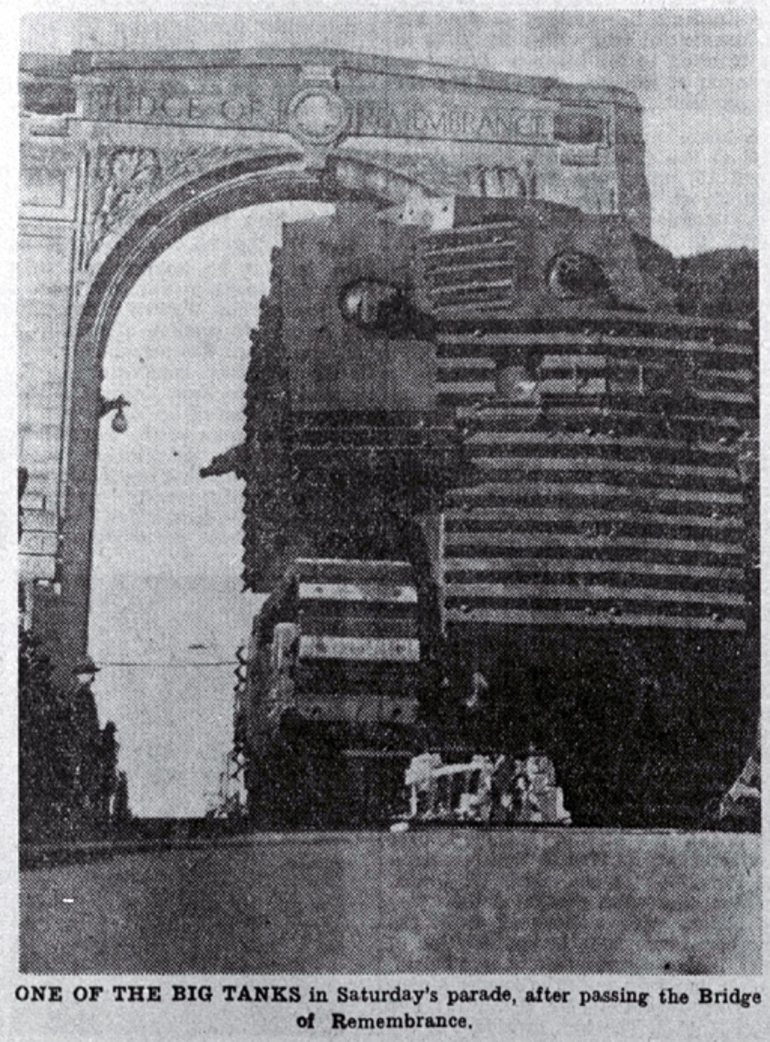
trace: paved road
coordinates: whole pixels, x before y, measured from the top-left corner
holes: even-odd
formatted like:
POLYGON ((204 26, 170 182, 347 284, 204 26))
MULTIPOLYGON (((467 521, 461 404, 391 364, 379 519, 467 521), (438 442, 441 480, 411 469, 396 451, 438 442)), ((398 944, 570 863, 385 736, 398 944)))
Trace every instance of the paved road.
POLYGON ((123 854, 91 862, 23 871, 21 883, 21 969, 38 973, 256 973, 581 972, 726 974, 761 973, 760 837, 755 835, 523 829, 490 831, 442 830, 404 833, 266 834, 190 849, 123 854))

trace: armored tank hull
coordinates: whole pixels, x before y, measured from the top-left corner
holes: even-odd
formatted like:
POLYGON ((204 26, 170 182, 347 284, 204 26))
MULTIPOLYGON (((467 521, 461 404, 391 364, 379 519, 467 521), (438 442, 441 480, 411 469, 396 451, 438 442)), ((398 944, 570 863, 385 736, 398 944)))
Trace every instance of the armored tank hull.
MULTIPOLYGON (((414 708, 396 736, 379 717, 367 731, 350 727, 367 702, 364 692, 328 698, 323 722, 300 716, 321 749, 333 730, 347 758, 337 776, 343 789, 366 757, 379 764, 381 791, 394 792, 410 754, 488 748, 511 753, 533 742, 554 760, 576 824, 698 824, 741 767, 755 733, 758 708, 757 575, 757 340, 750 302, 721 294, 719 308, 704 306, 680 261, 635 232, 620 215, 587 215, 566 206, 521 199, 454 199, 450 228, 408 223, 404 213, 341 205, 333 218, 287 227, 253 347, 241 472, 246 482, 244 581, 253 589, 270 588, 279 568, 298 555, 348 561, 399 560, 412 571, 419 670, 411 690, 414 708)), ((252 767, 262 755, 253 745, 244 751, 252 767)), ((365 800, 356 820, 371 820, 365 800)))

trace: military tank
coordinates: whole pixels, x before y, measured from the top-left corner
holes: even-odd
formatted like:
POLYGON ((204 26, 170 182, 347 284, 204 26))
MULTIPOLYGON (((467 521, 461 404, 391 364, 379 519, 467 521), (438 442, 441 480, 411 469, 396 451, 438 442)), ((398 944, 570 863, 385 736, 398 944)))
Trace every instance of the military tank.
MULTIPOLYGON (((304 568, 333 569, 338 586, 392 561, 404 589, 414 590, 413 621, 419 667, 393 702, 385 659, 358 689, 348 682, 361 662, 329 653, 320 672, 303 659, 304 694, 290 713, 322 746, 333 730, 339 755, 324 754, 337 789, 357 787, 356 807, 341 816, 361 824, 388 816, 393 800, 363 797, 362 792, 396 792, 410 757, 432 748, 451 764, 484 750, 511 755, 531 742, 555 761, 576 823, 692 825, 704 805, 735 778, 756 730, 758 706, 757 539, 757 330, 751 297, 752 261, 740 255, 682 262, 635 230, 622 214, 592 214, 539 199, 454 197, 425 211, 343 202, 329 218, 287 224, 253 341, 247 382, 246 437, 231 466, 244 481, 244 587, 269 592, 268 616, 286 588, 305 589, 304 568)), ((267 731, 242 724, 264 714, 271 681, 250 682, 235 721, 256 821, 264 818, 264 788, 267 731)), ((365 637, 376 641, 392 620, 371 602, 365 637)), ((300 644, 317 612, 294 593, 300 644)), ((270 642, 263 634, 250 656, 249 675, 260 675, 259 657, 270 642)), ((282 738, 275 756, 292 759, 282 738)), ((334 616, 347 636, 345 613, 334 616)))

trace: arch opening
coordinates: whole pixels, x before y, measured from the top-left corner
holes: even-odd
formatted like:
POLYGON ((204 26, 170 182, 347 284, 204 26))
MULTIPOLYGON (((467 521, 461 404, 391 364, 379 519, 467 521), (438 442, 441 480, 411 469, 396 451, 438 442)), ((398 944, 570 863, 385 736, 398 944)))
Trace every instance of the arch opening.
POLYGON ((322 170, 305 170, 297 153, 275 152, 228 164, 208 172, 155 198, 141 213, 136 214, 109 248, 106 243, 84 295, 78 318, 72 363, 72 382, 60 558, 61 596, 53 610, 57 620, 53 627, 61 636, 56 655, 63 670, 87 649, 93 539, 94 502, 99 444, 99 418, 104 354, 111 329, 132 286, 162 253, 196 228, 226 214, 267 203, 299 201, 330 204, 343 199, 366 199, 380 206, 402 202, 411 187, 424 194, 423 187, 376 169, 356 171, 356 164, 348 161, 342 167, 329 164, 322 170))
POLYGON ((187 234, 149 265, 129 291, 109 333, 104 362, 104 394, 122 393, 130 402, 127 432, 118 435, 104 428, 97 465, 88 648, 103 667, 95 686, 101 716, 116 721, 122 747, 121 760, 132 780, 132 806, 142 816, 192 816, 204 813, 202 774, 212 790, 232 739, 232 658, 261 600, 253 594, 240 594, 242 486, 231 476, 208 482, 199 479, 199 469, 226 444, 233 444, 243 437, 244 375, 248 364, 250 328, 257 323, 260 297, 269 287, 271 249, 280 242, 282 223, 332 213, 333 205, 314 201, 290 201, 245 208, 217 217, 187 234))

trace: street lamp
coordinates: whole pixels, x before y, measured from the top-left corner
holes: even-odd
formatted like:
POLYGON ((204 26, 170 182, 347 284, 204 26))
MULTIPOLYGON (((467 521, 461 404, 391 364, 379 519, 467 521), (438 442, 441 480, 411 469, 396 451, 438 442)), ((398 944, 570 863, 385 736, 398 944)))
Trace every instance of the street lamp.
POLYGON ((123 410, 132 404, 121 395, 114 399, 107 399, 101 396, 100 403, 100 418, 115 410, 115 415, 112 420, 111 426, 114 431, 118 433, 123 433, 127 430, 128 422, 123 410))

